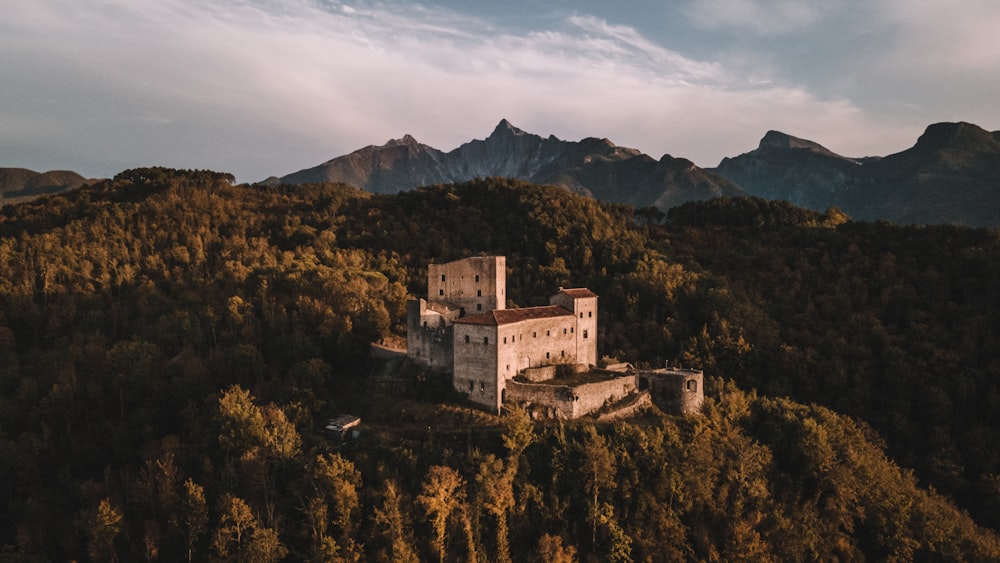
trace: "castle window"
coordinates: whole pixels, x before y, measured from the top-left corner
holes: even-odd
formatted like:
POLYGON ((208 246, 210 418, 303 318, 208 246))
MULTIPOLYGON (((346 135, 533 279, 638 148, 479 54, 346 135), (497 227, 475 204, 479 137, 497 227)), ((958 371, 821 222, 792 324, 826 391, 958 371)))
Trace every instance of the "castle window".
POLYGON ((537 338, 537 332, 533 331, 532 336, 533 334, 533 338, 537 338))
POLYGON ((474 383, 471 379, 469 382, 469 392, 472 392, 474 389, 474 383))
POLYGON ((502 343, 507 344, 507 337, 505 336, 502 343))
POLYGON ((484 345, 488 345, 489 343, 489 338, 487 337, 483 337, 483 343, 484 345))
POLYGON ((689 380, 686 385, 688 391, 697 391, 697 381, 695 380, 689 380))
POLYGON ((561 358, 562 357, 565 357, 565 350, 562 350, 560 353, 561 358))
POLYGON ((444 291, 443 289, 439 289, 439 296, 443 296, 444 295, 444 291))
POLYGON ((483 383, 480 384, 480 389, 481 391, 485 391, 485 384, 483 383))
POLYGON ((477 311, 482 311, 482 305, 481 303, 477 303, 477 311))
POLYGON ((441 281, 444 282, 446 281, 446 275, 442 274, 441 277, 441 281))
POLYGON ((563 328, 563 334, 566 335, 567 333, 567 329, 565 328, 563 328))
POLYGON ((477 273, 477 275, 475 275, 475 282, 479 282, 480 281, 480 277, 477 273))
POLYGON ((575 331, 574 327, 570 327, 570 332, 572 335, 575 331))
POLYGON ((506 367, 506 371, 510 372, 510 364, 507 364, 506 367))
POLYGON ((546 336, 550 336, 551 334, 550 335, 550 330, 546 330, 546 336))
POLYGON ((588 311, 588 318, 592 318, 592 311, 588 311))
POLYGON ((585 329, 583 332, 583 338, 586 339, 588 338, 588 330, 585 329))
POLYGON ((549 359, 550 357, 550 353, 548 352, 546 352, 546 359, 549 359))
POLYGON ((482 295, 482 290, 477 290, 477 297, 481 297, 482 295))
POLYGON ((423 327, 425 327, 426 329, 427 325, 427 321, 424 321, 423 323, 423 327))
POLYGON ((469 335, 465 335, 465 343, 469 343, 470 341, 470 337, 469 335))
POLYGON ((583 313, 581 310, 580 315, 581 320, 583 317, 583 313))

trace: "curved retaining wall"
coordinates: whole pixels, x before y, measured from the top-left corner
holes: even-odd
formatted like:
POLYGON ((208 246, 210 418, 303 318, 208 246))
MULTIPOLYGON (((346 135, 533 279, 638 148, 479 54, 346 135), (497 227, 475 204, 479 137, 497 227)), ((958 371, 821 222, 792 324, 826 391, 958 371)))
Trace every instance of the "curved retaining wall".
POLYGON ((568 419, 580 417, 598 410, 609 403, 618 401, 637 391, 637 377, 632 374, 604 381, 582 384, 575 386, 548 384, 524 383, 511 380, 506 382, 506 400, 519 404, 533 411, 541 411, 544 416, 568 419))

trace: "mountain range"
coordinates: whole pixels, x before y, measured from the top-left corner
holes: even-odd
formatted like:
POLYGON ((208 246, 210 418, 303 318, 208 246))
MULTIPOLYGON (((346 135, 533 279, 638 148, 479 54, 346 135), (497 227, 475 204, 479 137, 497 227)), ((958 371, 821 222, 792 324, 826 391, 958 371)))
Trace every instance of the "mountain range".
POLYGON ((835 205, 856 220, 885 220, 905 224, 933 224, 946 223, 1000 227, 1000 132, 989 132, 971 123, 940 123, 929 126, 913 147, 889 156, 856 158, 839 155, 817 143, 776 131, 767 132, 755 150, 724 160, 715 168, 703 169, 686 159, 665 155, 657 160, 635 149, 620 147, 606 139, 588 138, 575 142, 527 133, 503 119, 485 140, 472 140, 447 153, 423 144, 408 135, 379 146, 371 145, 305 170, 267 179, 264 183, 344 182, 374 193, 393 193, 426 185, 462 182, 479 177, 499 176, 555 185, 605 201, 666 210, 687 201, 746 195, 786 201, 820 211, 835 205))
POLYGON ((5 203, 14 203, 42 195, 51 194, 77 188, 86 183, 87 179, 77 173, 69 171, 59 171, 37 172, 22 168, 0 168, 0 196, 5 203))
POLYGON ((657 160, 635 149, 619 147, 607 139, 587 138, 578 142, 564 141, 552 136, 546 138, 517 129, 504 118, 486 140, 472 140, 447 153, 420 143, 408 135, 380 146, 368 146, 320 165, 267 181, 293 184, 331 181, 347 183, 375 193, 393 193, 425 185, 464 182, 479 177, 511 177, 535 183, 560 185, 572 191, 606 201, 667 209, 691 200, 710 199, 716 197, 746 195, 741 188, 723 176, 701 169, 688 160, 667 155, 657 160))

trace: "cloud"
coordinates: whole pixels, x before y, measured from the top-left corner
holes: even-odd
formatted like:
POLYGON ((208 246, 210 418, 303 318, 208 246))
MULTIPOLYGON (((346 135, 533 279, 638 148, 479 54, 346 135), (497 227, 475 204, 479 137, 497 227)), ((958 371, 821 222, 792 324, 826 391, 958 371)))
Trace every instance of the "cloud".
MULTIPOLYGON (((568 15, 546 30, 524 31, 499 28, 489 21, 438 8, 398 3, 337 3, 314 0, 115 0, 83 4, 66 0, 17 0, 13 14, 0 23, 0 52, 21 54, 0 59, 0 69, 13 86, 0 91, 0 107, 15 107, 19 133, 32 130, 31 143, 0 127, 0 153, 6 158, 41 159, 45 153, 70 158, 51 167, 90 163, 84 173, 110 175, 126 167, 152 164, 225 170, 251 181, 313 165, 356 148, 408 133, 444 151, 487 133, 504 116, 526 130, 571 139, 599 135, 657 156, 667 152, 713 166, 721 157, 749 150, 767 129, 780 128, 830 144, 868 125, 866 115, 844 97, 826 99, 786 80, 762 81, 711 60, 697 60, 654 43, 631 27, 586 15, 568 15)), ((815 16, 805 12, 785 20, 801 26, 815 16)))
POLYGON ((878 4, 878 15, 894 33, 892 61, 897 64, 907 64, 925 68, 1000 72, 1000 36, 997 25, 1000 20, 1000 3, 988 0, 970 0, 958 3, 939 0, 889 0, 878 4))
POLYGON ((696 25, 702 28, 711 30, 726 29, 741 29, 769 35, 796 32, 811 26, 821 20, 823 16, 835 8, 839 3, 832 0, 693 0, 684 10, 685 15, 696 25))

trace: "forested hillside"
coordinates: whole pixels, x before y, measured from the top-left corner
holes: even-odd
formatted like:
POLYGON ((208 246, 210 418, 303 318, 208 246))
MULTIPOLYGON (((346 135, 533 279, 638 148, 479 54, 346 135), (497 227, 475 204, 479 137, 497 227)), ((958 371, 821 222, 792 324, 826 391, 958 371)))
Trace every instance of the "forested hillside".
POLYGON ((674 208, 668 218, 655 210, 610 206, 554 188, 493 179, 377 196, 339 185, 237 186, 226 173, 133 169, 105 182, 0 210, 0 560, 488 561, 830 560, 1000 560, 1000 242, 998 231, 851 222, 835 209, 822 214, 756 199, 725 199, 674 208), (426 264, 482 253, 507 255, 509 297, 519 306, 539 304, 558 286, 588 286, 600 295, 599 353, 638 363, 702 366, 710 380, 704 416, 684 419, 653 412, 626 422, 531 423, 519 412, 499 418, 468 408, 434 374, 368 359, 369 342, 402 334, 407 296, 425 293, 426 264), (364 421, 361 439, 342 445, 319 431, 329 415, 357 413, 364 421))

